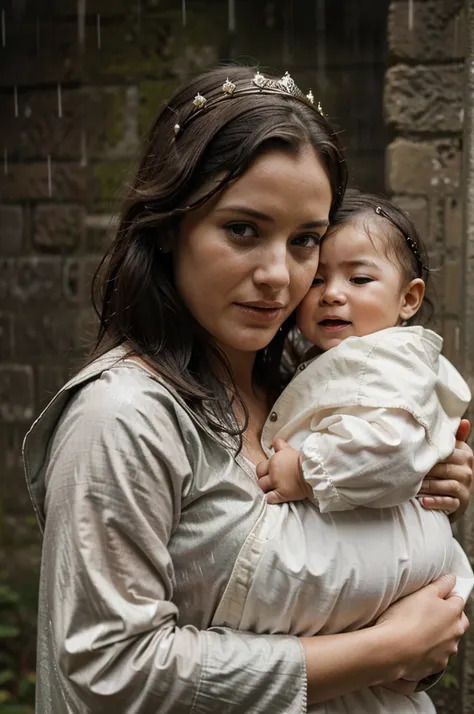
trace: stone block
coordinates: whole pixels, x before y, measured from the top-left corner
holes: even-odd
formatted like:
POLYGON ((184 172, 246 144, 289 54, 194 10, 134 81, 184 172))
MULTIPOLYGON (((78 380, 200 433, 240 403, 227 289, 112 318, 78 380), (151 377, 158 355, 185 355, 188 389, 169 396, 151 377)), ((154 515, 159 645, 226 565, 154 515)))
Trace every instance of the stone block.
POLYGON ((387 147, 387 185, 390 193, 425 195, 437 195, 444 196, 447 192, 452 193, 459 189, 461 169, 461 154, 459 142, 453 139, 442 139, 430 141, 415 141, 403 138, 397 138, 387 147))
POLYGON ((420 196, 394 196, 393 199, 398 206, 405 212, 413 223, 424 240, 429 232, 429 205, 426 197, 420 196))
POLYGON ((34 396, 33 375, 31 366, 27 365, 9 364, 2 364, 0 367, 0 420, 7 422, 30 422, 34 413, 34 396))
POLYGON ((446 197, 444 207, 444 227, 445 243, 447 250, 461 248, 463 238, 462 215, 462 205, 460 195, 446 197))
POLYGON ((98 163, 91 165, 90 190, 90 194, 96 202, 100 202, 104 206, 108 205, 109 209, 117 208, 124 199, 128 192, 127 183, 132 180, 135 170, 135 166, 128 162, 119 161, 98 163))
POLYGON ((387 122, 399 131, 422 132, 443 132, 456 134, 462 132, 463 106, 463 92, 464 72, 461 63, 443 66, 417 66, 397 65, 389 69, 386 75, 384 102, 387 122))
POLYGON ((90 304, 92 278, 102 256, 88 256, 78 259, 71 259, 65 261, 63 278, 64 294, 68 301, 78 304, 86 305, 90 304))
POLYGON ((411 31, 409 27, 409 11, 410 5, 408 0, 395 0, 390 3, 388 19, 388 39, 390 52, 396 57, 402 59, 417 59, 422 61, 435 60, 458 59, 464 57, 466 48, 466 23, 463 0, 425 0, 413 2, 413 21, 411 31))
POLYGON ((459 313, 461 308, 462 278, 462 267, 460 258, 446 260, 442 269, 444 284, 444 312, 452 316, 460 317, 459 313))
POLYGON ((64 364, 75 357, 77 344, 77 312, 73 309, 68 310, 43 307, 34 311, 30 311, 25 319, 18 317, 15 323, 15 353, 16 359, 33 364, 38 363, 43 363, 47 360, 51 360, 54 364, 64 364))
POLYGON ((140 135, 144 135, 150 130, 160 111, 173 94, 176 89, 177 84, 176 79, 171 78, 154 81, 140 81, 139 90, 139 129, 140 135))
POLYGON ((443 348, 443 353, 451 362, 457 366, 459 366, 460 356, 460 325, 458 319, 454 318, 443 318, 442 336, 444 341, 443 348))
POLYGON ((78 337, 79 353, 83 355, 90 353, 91 349, 95 342, 97 335, 99 323, 99 320, 92 307, 82 309, 78 317, 78 337))
POLYGON ((138 90, 134 88, 111 87, 97 88, 92 87, 68 88, 59 83, 53 89, 18 90, 18 117, 11 111, 5 111, 0 119, 0 126, 3 144, 16 162, 45 159, 50 154, 54 160, 76 160, 84 163, 94 158, 112 155, 136 155, 138 142, 136 127, 138 120, 138 90))
POLYGON ((88 184, 89 176, 87 170, 78 163, 63 163, 55 162, 53 157, 49 166, 46 156, 44 161, 25 164, 10 164, 7 176, 2 177, 0 188, 0 201, 9 202, 52 199, 56 201, 83 202, 91 195, 88 184))
POLYGON ((4 312, 0 312, 0 361, 8 361, 13 359, 14 349, 14 317, 13 313, 4 312))
POLYGON ((55 253, 68 253, 77 250, 81 245, 83 240, 85 212, 83 207, 72 204, 51 204, 38 204, 34 212, 34 225, 33 242, 36 248, 44 252, 55 253))
MULTIPOLYGON (((0 85, 11 90, 14 87, 31 86, 44 84, 46 77, 48 82, 79 82, 83 76, 83 59, 78 34, 78 18, 61 20, 46 13, 37 16, 35 11, 27 14, 22 22, 16 28, 11 26, 7 30, 7 43, 2 52, 2 71, 0 75, 0 85)), ((12 93, 12 111, 13 109, 13 91, 12 93)))
POLYGON ((16 255, 22 252, 23 245, 23 211, 21 206, 13 205, 0 205, 0 255, 16 255))
POLYGON ((36 386, 37 406, 37 411, 44 409, 61 387, 67 382, 69 374, 68 368, 63 365, 43 365, 38 365, 37 374, 36 386))
POLYGON ((173 37, 174 29, 178 24, 179 9, 172 13, 158 13, 156 17, 149 17, 140 26, 127 22, 127 17, 122 17, 119 22, 103 25, 101 31, 100 47, 95 34, 88 33, 83 54, 83 77, 88 79, 99 78, 111 82, 116 80, 122 83, 133 84, 141 77, 158 78, 171 71, 171 59, 172 51, 170 47, 173 37))
POLYGON ((63 272, 63 289, 66 299, 70 302, 78 302, 82 297, 82 269, 81 261, 76 259, 65 260, 63 272))
POLYGON ((85 249, 88 254, 95 253, 102 255, 113 239, 118 221, 117 216, 113 216, 109 214, 98 214, 96 215, 88 215, 85 220, 86 230, 85 249))
POLYGON ((39 302, 51 303, 60 300, 62 296, 61 278, 62 274, 62 262, 57 258, 40 258, 7 259, 0 260, 0 299, 19 305, 33 305, 39 302))
MULTIPOLYGON (((0 424, 0 447, 2 458, 2 468, 0 482, 0 502, 2 506, 2 516, 0 520, 0 545, 3 546, 7 544, 11 547, 16 547, 19 543, 30 542, 37 537, 37 525, 33 516, 33 509, 28 492, 23 470, 22 453, 22 443, 29 424, 8 423, 4 422, 0 424)), ((10 564, 12 559, 10 550, 10 564)))

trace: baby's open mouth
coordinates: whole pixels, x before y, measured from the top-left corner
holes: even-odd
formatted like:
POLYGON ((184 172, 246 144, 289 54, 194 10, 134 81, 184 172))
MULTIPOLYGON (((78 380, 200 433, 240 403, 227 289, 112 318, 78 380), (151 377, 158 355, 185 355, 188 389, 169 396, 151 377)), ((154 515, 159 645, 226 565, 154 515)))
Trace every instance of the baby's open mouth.
POLYGON ((352 323, 351 322, 336 318, 328 318, 319 322, 318 324, 323 326, 326 327, 333 327, 350 325, 352 323))

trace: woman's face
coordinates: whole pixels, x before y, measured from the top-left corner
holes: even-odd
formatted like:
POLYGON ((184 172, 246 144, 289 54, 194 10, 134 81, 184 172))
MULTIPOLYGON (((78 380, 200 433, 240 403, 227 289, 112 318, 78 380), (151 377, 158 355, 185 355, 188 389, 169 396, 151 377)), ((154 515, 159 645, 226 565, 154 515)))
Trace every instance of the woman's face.
POLYGON ((254 352, 267 346, 283 323, 309 290, 318 265, 320 241, 326 230, 331 202, 331 188, 324 169, 313 149, 307 147, 297 157, 283 151, 274 150, 259 157, 244 175, 203 206, 184 218, 174 254, 176 284, 186 305, 195 318, 211 335, 228 356, 235 352, 254 352))

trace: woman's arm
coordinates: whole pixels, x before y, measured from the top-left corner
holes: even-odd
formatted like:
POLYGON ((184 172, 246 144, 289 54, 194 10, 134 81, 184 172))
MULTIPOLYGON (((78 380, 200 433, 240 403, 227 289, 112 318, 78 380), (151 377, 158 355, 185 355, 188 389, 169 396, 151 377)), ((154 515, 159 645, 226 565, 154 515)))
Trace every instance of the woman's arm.
POLYGON ((54 670, 39 672, 39 677, 60 677, 61 689, 79 711, 101 714, 124 712, 128 714, 215 714, 257 711, 278 714, 301 714, 306 694, 305 662, 298 638, 286 636, 259 636, 219 629, 201 631, 191 625, 178 625, 179 612, 173 601, 174 565, 167 546, 182 515, 183 501, 192 486, 192 470, 187 458, 173 400, 154 388, 148 396, 126 379, 107 385, 108 376, 82 389, 64 416, 51 445, 46 478, 48 483, 43 555, 43 612, 48 611, 42 635, 50 638, 48 648, 55 663, 54 670))
POLYGON ((433 673, 442 671, 446 667, 449 657, 457 652, 458 641, 469 625, 463 611, 464 603, 460 597, 448 597, 456 580, 450 575, 441 578, 413 594, 400 600, 389 608, 379 619, 375 626, 355 632, 302 639, 307 661, 308 689, 308 699, 310 703, 322 702, 348 692, 388 682, 396 682, 407 677, 416 681, 405 684, 406 694, 415 691, 416 682, 433 673))
POLYGON ((420 623, 403 608, 384 624, 356 633, 319 638, 256 635, 217 628, 201 631, 191 626, 178 627, 178 613, 173 601, 173 565, 167 544, 180 518, 182 494, 189 488, 191 471, 183 450, 175 448, 180 433, 169 409, 158 409, 154 398, 135 409, 135 393, 124 385, 122 393, 98 390, 88 409, 82 406, 75 418, 72 410, 57 432, 49 457, 46 529, 43 556, 50 637, 62 686, 80 709, 85 706, 91 714, 125 711, 129 714, 224 714, 245 714, 251 710, 276 714, 300 714, 305 708, 307 687, 310 701, 321 701, 349 691, 410 674, 416 676, 441 669, 458 633, 449 605, 432 593, 408 609, 418 614, 420 623))

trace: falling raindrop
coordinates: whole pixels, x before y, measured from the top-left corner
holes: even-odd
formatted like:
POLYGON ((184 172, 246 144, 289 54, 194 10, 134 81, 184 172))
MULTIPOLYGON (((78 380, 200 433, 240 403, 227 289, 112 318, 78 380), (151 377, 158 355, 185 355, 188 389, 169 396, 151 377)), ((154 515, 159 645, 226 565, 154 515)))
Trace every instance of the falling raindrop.
POLYGON ((324 90, 326 82, 326 15, 325 0, 317 0, 316 10, 317 34, 317 77, 318 86, 320 90, 324 90))
POLYGON ((84 46, 85 38, 85 28, 86 6, 86 0, 77 0, 77 10, 78 32, 78 41, 80 49, 82 50, 84 46))
POLYGON ((40 45, 40 27, 39 16, 37 16, 36 19, 36 47, 37 53, 39 53, 40 45))
POLYGON ((408 28, 410 32, 413 30, 414 22, 414 7, 413 0, 409 0, 408 3, 408 28))
POLYGON ((62 119, 62 98, 61 85, 62 84, 58 83, 57 87, 57 91, 58 111, 58 117, 62 119))
POLYGON ((100 14, 97 14, 97 45, 98 49, 101 49, 101 23, 100 14))
POLYGON ((453 51, 453 57, 457 58, 459 56, 458 52, 459 36, 459 27, 460 15, 456 15, 454 22, 453 43, 454 44, 453 51))
POLYGON ((4 148, 4 175, 7 176, 8 174, 8 153, 6 148, 4 148))
POLYGON ((290 40, 292 32, 292 4, 291 0, 287 0, 284 4, 283 36, 282 59, 282 64, 285 69, 291 64, 291 57, 290 40))
POLYGON ((137 23, 136 21, 137 27, 138 34, 141 30, 141 17, 142 15, 141 0, 137 0, 136 14, 137 18, 137 23))
POLYGON ((48 184, 48 197, 52 197, 52 181, 51 160, 51 155, 48 154, 47 159, 48 184))
POLYGON ((87 151, 87 145, 85 129, 81 131, 80 150, 81 157, 80 162, 80 166, 82 167, 86 167, 88 162, 87 151))
POLYGON ((236 30, 236 19, 235 0, 228 0, 228 29, 229 33, 234 33, 236 30))
POLYGON ((5 11, 6 10, 2 9, 1 14, 1 35, 2 47, 6 47, 6 28, 5 15, 5 11))
POLYGON ((185 27, 187 22, 186 11, 186 0, 182 0, 182 21, 183 27, 185 27))
POLYGON ((19 114, 18 96, 18 92, 16 84, 14 87, 14 114, 15 118, 18 118, 19 114))

